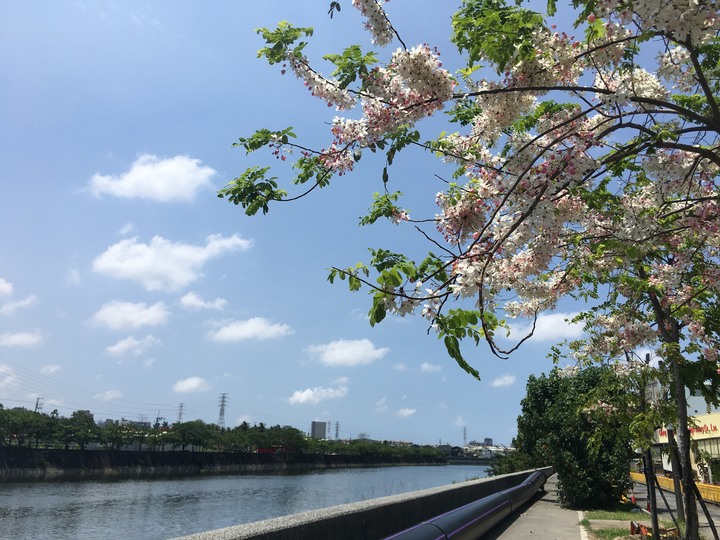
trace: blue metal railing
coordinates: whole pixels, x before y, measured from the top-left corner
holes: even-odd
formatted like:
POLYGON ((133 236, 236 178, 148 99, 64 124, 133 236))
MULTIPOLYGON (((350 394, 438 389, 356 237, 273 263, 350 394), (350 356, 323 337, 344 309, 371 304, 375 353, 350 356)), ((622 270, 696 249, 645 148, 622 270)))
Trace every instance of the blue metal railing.
POLYGON ((404 530, 388 537, 384 540, 474 540, 481 537, 504 519, 517 510, 535 495, 542 488, 552 471, 546 470, 532 472, 525 480, 518 485, 488 496, 404 530))

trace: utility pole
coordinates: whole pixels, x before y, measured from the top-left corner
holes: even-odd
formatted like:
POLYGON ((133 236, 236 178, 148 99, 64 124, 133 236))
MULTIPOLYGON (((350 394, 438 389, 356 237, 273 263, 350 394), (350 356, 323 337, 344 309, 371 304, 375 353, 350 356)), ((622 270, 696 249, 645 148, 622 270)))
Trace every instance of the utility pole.
POLYGON ((177 423, 182 423, 183 419, 184 405, 185 404, 181 402, 178 408, 177 423))
POLYGON ((221 393, 219 401, 219 408, 220 408, 218 421, 217 425, 223 430, 225 426, 225 411, 228 400, 227 393, 221 393))
POLYGON ((463 448, 466 448, 467 446, 467 430, 466 426, 463 426, 463 448))
POLYGON ((38 397, 37 399, 36 397, 35 411, 36 413, 42 410, 42 406, 41 402, 42 398, 38 397))

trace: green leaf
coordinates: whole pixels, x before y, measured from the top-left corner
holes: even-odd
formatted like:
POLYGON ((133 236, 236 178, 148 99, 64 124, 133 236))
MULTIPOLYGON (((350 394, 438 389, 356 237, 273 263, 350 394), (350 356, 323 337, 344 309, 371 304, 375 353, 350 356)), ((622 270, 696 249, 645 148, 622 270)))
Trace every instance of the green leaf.
POLYGON ((444 343, 448 353, 463 370, 478 380, 480 380, 479 372, 467 363, 461 353, 458 339, 453 336, 446 335, 444 338, 444 343))

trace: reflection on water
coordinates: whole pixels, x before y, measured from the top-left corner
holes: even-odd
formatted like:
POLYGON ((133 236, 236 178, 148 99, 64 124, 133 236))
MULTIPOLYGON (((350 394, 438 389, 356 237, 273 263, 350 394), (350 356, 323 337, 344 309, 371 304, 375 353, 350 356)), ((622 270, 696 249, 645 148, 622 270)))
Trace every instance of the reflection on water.
POLYGON ((300 475, 242 475, 164 480, 142 480, 107 482, 38 483, 3 485, 0 489, 0 537, 18 539, 74 539, 78 538, 158 540, 341 504, 434 487, 486 476, 486 468, 479 466, 415 466, 403 467, 318 471, 300 475))

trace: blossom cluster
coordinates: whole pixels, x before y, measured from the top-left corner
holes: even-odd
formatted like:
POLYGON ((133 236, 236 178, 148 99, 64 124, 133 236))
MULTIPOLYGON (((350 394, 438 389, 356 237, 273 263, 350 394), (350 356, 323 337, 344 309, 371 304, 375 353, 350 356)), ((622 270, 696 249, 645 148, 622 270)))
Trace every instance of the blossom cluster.
POLYGON ((382 7, 382 3, 390 0, 352 0, 352 5, 360 11, 366 19, 365 27, 371 34, 373 43, 377 45, 382 46, 389 44, 392 40, 394 35, 392 27, 382 7))
POLYGON ((305 57, 298 57, 289 52, 286 59, 288 65, 295 75, 302 80, 313 96, 315 96, 326 101, 329 105, 333 105, 342 110, 350 109, 354 107, 356 102, 354 97, 348 91, 344 89, 336 82, 325 78, 312 69, 309 64, 309 60, 305 57))
POLYGON ((707 2, 691 0, 599 0, 596 15, 606 18, 615 17, 623 24, 635 24, 643 31, 655 31, 683 40, 687 38, 698 44, 706 43, 715 37, 716 32, 720 29, 720 19, 717 3, 712 1, 707 2))
POLYGON ((336 144, 352 142, 365 146, 381 138, 401 125, 414 123, 443 107, 444 102, 451 98, 455 82, 448 72, 443 68, 437 52, 422 44, 409 50, 397 50, 386 67, 373 69, 365 81, 365 89, 362 100, 363 117, 358 120, 337 117, 333 120, 332 129, 336 144))

